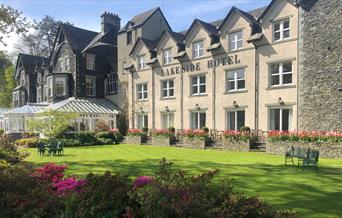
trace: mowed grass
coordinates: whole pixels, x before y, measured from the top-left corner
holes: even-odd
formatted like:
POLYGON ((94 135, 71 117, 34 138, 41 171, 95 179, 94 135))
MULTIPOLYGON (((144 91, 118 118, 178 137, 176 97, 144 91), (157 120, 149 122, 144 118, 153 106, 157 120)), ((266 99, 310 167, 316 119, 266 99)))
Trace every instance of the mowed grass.
POLYGON ((38 156, 36 149, 29 149, 31 154, 26 160, 35 164, 39 165, 51 162, 68 165, 67 174, 85 177, 88 172, 102 173, 108 170, 114 172, 127 174, 131 176, 146 175, 153 175, 157 168, 160 159, 164 157, 168 160, 174 162, 174 167, 187 170, 192 174, 197 174, 212 169, 220 169, 218 176, 231 179, 237 191, 242 191, 249 195, 256 195, 278 208, 286 208, 293 209, 303 217, 342 217, 342 159, 319 159, 319 173, 317 175, 314 170, 305 170, 303 175, 298 167, 290 166, 284 166, 284 157, 262 153, 244 152, 234 152, 211 150, 200 150, 170 147, 127 145, 122 144, 92 147, 65 148, 65 155, 61 157, 46 156, 42 157, 38 156))

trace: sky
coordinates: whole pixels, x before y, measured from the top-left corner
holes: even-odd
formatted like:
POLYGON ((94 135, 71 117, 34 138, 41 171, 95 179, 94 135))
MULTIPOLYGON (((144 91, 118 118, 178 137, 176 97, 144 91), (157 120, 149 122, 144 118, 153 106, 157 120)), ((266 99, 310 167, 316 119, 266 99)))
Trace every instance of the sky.
MULTIPOLYGON (((197 18, 208 22, 224 18, 228 13, 232 6, 237 7, 242 10, 247 11, 266 6, 272 0, 181 0, 92 0, 4 0, 0 0, 0 4, 8 5, 20 11, 30 20, 41 20, 45 15, 49 15, 58 20, 68 21, 78 27, 95 31, 100 31, 100 15, 106 11, 118 14, 121 18, 121 26, 125 25, 133 16, 158 6, 161 8, 166 18, 174 31, 182 31, 190 27, 193 20, 197 18)), ((16 55, 15 46, 19 36, 12 33, 10 37, 4 40, 8 45, 5 47, 0 44, 0 50, 6 50, 12 55, 16 55)))

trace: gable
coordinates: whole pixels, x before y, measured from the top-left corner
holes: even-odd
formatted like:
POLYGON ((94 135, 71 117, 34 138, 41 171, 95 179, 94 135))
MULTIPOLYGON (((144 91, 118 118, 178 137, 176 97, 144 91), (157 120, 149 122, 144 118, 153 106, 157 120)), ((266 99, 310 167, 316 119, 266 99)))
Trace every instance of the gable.
POLYGON ((272 19, 272 17, 276 17, 281 11, 284 11, 284 8, 287 7, 291 7, 292 9, 296 8, 297 9, 295 2, 292 0, 272 0, 272 1, 264 11, 258 20, 263 23, 264 23, 263 19, 264 20, 272 19))
POLYGON ((221 29, 221 34, 225 35, 226 33, 235 29, 248 28, 250 29, 250 24, 248 20, 246 18, 235 11, 234 11, 224 23, 222 24, 221 29))
POLYGON ((133 47, 130 53, 130 56, 134 57, 140 54, 142 49, 144 48, 147 49, 144 43, 140 40, 139 39, 133 47))

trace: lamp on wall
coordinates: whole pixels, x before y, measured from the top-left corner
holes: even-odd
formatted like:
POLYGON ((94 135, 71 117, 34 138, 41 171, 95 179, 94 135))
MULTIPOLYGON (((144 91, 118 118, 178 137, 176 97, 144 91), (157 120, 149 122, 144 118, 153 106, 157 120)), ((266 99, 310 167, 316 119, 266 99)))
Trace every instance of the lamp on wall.
POLYGON ((196 110, 200 110, 200 108, 199 104, 196 104, 195 106, 196 110))
POLYGON ((166 106, 165 109, 168 113, 170 110, 168 106, 166 106))
POLYGON ((240 107, 239 106, 235 100, 233 102, 233 106, 236 108, 240 107))
POLYGON ((140 107, 140 112, 143 113, 144 113, 144 111, 142 107, 140 107))
POLYGON ((280 105, 284 105, 285 103, 282 99, 281 97, 278 98, 278 102, 280 105))

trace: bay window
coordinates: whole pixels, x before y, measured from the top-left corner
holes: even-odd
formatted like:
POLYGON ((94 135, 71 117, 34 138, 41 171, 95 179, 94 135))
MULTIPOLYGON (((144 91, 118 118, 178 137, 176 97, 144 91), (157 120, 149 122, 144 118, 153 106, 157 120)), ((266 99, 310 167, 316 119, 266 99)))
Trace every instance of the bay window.
POLYGON ((55 95, 58 96, 64 96, 66 93, 66 79, 64 78, 57 78, 59 77, 55 78, 55 88, 54 86, 55 91, 55 95))
POLYGON ((206 77, 205 75, 201 75, 199 76, 195 76, 191 77, 191 94, 194 95, 202 95, 206 93, 206 77))
POLYGON ((270 69, 271 73, 270 77, 270 85, 273 86, 278 86, 292 84, 292 62, 285 62, 283 63, 279 63, 270 65, 270 69))

